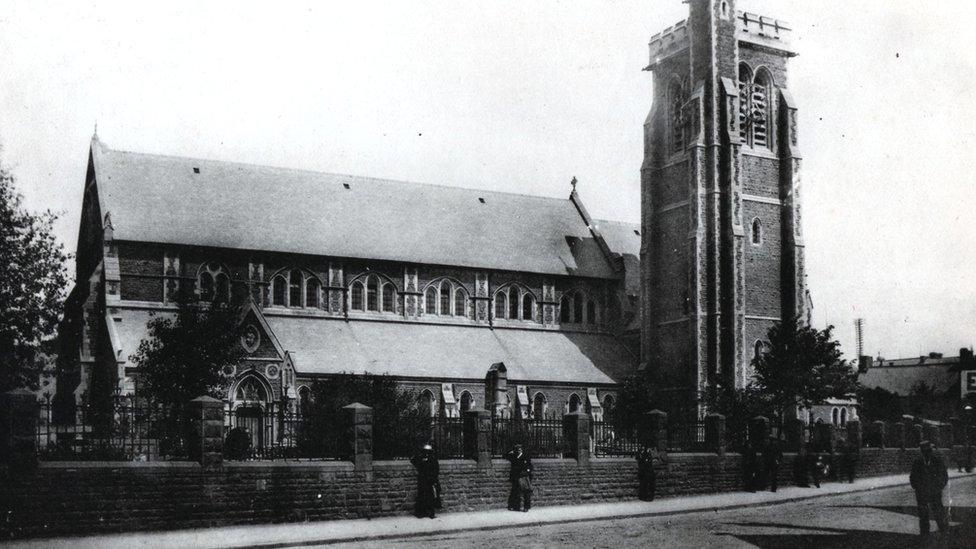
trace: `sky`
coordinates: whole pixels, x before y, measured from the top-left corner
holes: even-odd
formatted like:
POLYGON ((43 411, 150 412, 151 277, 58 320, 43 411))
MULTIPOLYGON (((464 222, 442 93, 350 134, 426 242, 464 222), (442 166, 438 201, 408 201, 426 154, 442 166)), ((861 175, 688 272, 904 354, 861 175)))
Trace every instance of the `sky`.
MULTIPOLYGON (((72 252, 76 243, 88 147, 96 122, 99 138, 111 148, 217 159, 566 198, 572 177, 594 217, 638 222, 643 121, 650 107, 652 80, 647 72, 649 36, 686 17, 688 7, 679 0, 320 2, 197 2, 37 2, 9 0, 0 14, 0 141, 4 161, 14 171, 28 208, 58 210, 57 235, 72 252)), ((865 318, 865 353, 893 358, 940 352, 953 355, 976 340, 976 231, 970 219, 976 207, 971 166, 976 156, 976 50, 976 3, 956 0, 927 3, 903 0, 739 0, 737 8, 790 21, 798 57, 790 61, 790 89, 798 104, 808 279, 817 327, 832 324, 849 357, 854 355, 854 318, 865 318)))

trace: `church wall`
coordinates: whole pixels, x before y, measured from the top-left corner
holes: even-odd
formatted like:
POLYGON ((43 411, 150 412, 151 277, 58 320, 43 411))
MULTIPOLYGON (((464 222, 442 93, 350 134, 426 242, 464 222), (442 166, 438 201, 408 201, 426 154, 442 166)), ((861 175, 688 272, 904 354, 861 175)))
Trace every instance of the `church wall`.
POLYGON ((776 87, 788 87, 788 74, 786 66, 787 59, 783 55, 761 50, 748 44, 740 44, 739 53, 739 60, 748 64, 754 70, 763 67, 767 68, 772 76, 776 87))
POLYGON ((745 282, 748 290, 745 296, 745 314, 775 317, 780 317, 782 309, 782 243, 780 206, 776 205, 746 201, 743 208, 745 226, 747 233, 745 248, 745 282), (752 243, 752 222, 758 218, 762 223, 762 242, 759 246, 752 243))
POLYGON ((780 169, 779 160, 755 156, 748 154, 741 154, 741 174, 744 193, 772 199, 780 199, 779 185, 780 169))

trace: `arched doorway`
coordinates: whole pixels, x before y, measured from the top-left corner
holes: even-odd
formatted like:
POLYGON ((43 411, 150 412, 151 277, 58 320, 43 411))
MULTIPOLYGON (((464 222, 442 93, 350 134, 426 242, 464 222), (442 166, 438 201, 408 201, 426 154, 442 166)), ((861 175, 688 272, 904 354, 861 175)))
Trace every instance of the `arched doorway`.
POLYGON ((233 393, 232 412, 232 427, 242 429, 249 435, 252 450, 259 451, 273 440, 274 419, 266 414, 266 405, 269 401, 270 388, 266 382, 255 375, 251 374, 242 378, 238 383, 233 393))

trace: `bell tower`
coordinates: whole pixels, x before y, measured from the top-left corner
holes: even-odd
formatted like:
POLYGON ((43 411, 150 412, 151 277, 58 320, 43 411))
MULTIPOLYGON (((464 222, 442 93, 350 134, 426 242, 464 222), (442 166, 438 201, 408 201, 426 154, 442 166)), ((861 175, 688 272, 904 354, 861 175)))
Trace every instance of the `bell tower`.
POLYGON ((788 91, 787 61, 796 54, 789 47, 790 26, 781 21, 736 10, 735 0, 689 0, 689 17, 650 38, 650 62, 646 69, 653 77, 652 107, 644 125, 645 148, 642 169, 642 363, 653 375, 665 403, 673 412, 700 413, 700 395, 710 384, 745 386, 751 373, 748 366, 771 326, 777 321, 804 313, 803 241, 800 226, 800 155, 797 145, 796 106, 788 91))

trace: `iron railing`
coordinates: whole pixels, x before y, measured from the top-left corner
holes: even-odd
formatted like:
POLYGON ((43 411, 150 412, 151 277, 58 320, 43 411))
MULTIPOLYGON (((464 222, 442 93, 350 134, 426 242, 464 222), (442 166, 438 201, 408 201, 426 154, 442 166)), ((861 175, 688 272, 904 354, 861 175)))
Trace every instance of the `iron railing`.
POLYGON ((705 435, 705 421, 690 421, 692 422, 669 423, 667 427, 668 440, 667 449, 672 452, 703 452, 707 451, 705 435))
POLYGON ((609 456, 633 456, 639 451, 640 445, 637 441, 634 430, 619 428, 612 423, 604 421, 605 422, 591 422, 591 436, 593 443, 593 454, 598 457, 609 456))
POLYGON ((526 453, 533 458, 540 457, 562 457, 565 450, 565 443, 563 435, 563 423, 560 419, 493 418, 491 434, 491 452, 494 457, 502 456, 513 448, 515 444, 521 444, 526 453))
POLYGON ((263 407, 242 407, 225 411, 224 432, 224 458, 231 460, 332 460, 343 459, 350 454, 342 418, 338 414, 320 413, 301 415, 292 410, 290 406, 273 403, 263 407))

